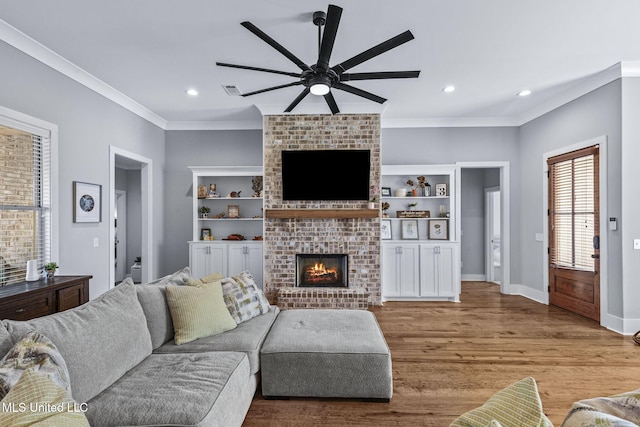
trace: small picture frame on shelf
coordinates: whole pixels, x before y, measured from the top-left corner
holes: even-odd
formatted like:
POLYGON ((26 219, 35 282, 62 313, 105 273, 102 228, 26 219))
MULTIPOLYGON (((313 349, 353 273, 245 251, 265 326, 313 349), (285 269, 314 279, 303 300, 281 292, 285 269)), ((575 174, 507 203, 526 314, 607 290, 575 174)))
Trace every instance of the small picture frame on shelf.
POLYGON ((389 187, 381 187, 381 197, 391 197, 391 188, 389 187))
POLYGON ((391 240, 392 238, 391 220, 389 219, 382 219, 381 222, 381 240, 391 240))
POLYGON ((449 226, 449 221, 445 219, 433 219, 429 221, 428 234, 428 238, 431 240, 448 240, 449 238, 448 233, 449 235, 448 224, 449 226))
POLYGON ((201 229, 200 238, 202 240, 212 240, 212 238, 211 229, 207 228, 203 228, 201 229))
POLYGON ((418 240, 418 220, 401 220, 401 235, 403 240, 418 240))
POLYGON ((239 205, 228 205, 227 210, 227 217, 230 218, 240 218, 239 207, 239 205))
POLYGON ((435 185, 435 195, 438 196, 446 196, 447 194, 447 184, 443 183, 441 183, 435 185))

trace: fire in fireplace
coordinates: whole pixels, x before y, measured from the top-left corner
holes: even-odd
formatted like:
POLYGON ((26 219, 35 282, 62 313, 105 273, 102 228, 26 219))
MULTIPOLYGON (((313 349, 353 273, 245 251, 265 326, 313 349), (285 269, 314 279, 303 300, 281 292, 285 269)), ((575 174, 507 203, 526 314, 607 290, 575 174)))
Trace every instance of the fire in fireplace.
POLYGON ((301 287, 348 287, 348 256, 345 254, 296 254, 296 286, 301 287))

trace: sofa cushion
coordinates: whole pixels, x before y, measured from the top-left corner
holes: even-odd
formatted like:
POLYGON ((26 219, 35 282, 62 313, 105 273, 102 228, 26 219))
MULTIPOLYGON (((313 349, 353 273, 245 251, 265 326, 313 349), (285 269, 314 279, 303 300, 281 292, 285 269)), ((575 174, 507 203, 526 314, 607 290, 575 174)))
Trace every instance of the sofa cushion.
POLYGON ((136 296, 135 285, 123 284, 112 289, 93 300, 79 307, 51 315, 27 321, 19 321, 5 320, 4 322, 15 342, 32 330, 37 330, 50 339, 56 345, 63 357, 69 370, 72 395, 78 402, 86 402, 109 386, 151 353, 151 341, 144 314, 136 296))
POLYGON ((167 285, 171 284, 176 285, 183 285, 192 279, 190 268, 188 266, 171 274, 147 283, 151 285, 167 285))
POLYGON ((450 427, 484 427, 495 421, 504 426, 535 427, 554 427, 542 411, 542 406, 535 380, 529 377, 515 383, 500 391, 490 398, 485 404, 462 415, 452 422, 450 427))
POLYGON ((14 343, 9 333, 4 324, 0 324, 0 357, 2 357, 13 347, 14 343))
POLYGON ((157 348, 168 341, 173 339, 174 333, 174 327, 170 312, 166 298, 166 285, 153 285, 143 284, 135 286, 138 299, 145 315, 147 325, 150 335, 153 349, 157 348))
POLYGON ((241 323, 235 329, 227 331, 221 334, 199 339, 183 345, 176 345, 172 340, 162 346, 154 350, 154 353, 187 353, 213 351, 236 351, 246 353, 249 359, 251 371, 252 375, 260 370, 260 350, 265 339, 280 311, 277 306, 271 306, 270 311, 263 315, 258 316, 246 322, 241 323))
POLYGON ((240 426, 249 408, 256 388, 256 380, 249 374, 249 364, 245 354, 230 352, 209 352, 203 353, 169 354, 154 354, 145 359, 140 365, 128 372, 109 388, 88 402, 87 416, 92 425, 124 425, 135 426, 162 425, 187 426, 240 426))
POLYGON ((4 397, 15 384, 17 384, 24 372, 28 369, 36 371, 44 376, 48 376, 51 380, 65 391, 70 393, 69 373, 65 361, 56 347, 50 340, 38 332, 34 331, 24 336, 4 357, 0 362, 0 400, 4 397))
POLYGON ((268 312, 270 307, 269 303, 261 289, 256 284, 252 276, 247 270, 237 275, 230 278, 226 278, 222 280, 222 285, 225 302, 229 311, 234 319, 238 324, 257 316, 268 312))
POLYGON ((2 401, 3 409, 0 413, 0 425, 7 426, 54 426, 77 427, 89 427, 88 420, 82 411, 84 407, 79 405, 69 397, 65 390, 52 381, 50 377, 40 374, 31 369, 27 369, 22 375, 19 380, 2 401), (62 409, 61 411, 54 411, 30 410, 42 406, 62 409), (3 410, 11 407, 15 408, 12 410, 3 410))
POLYGON ((234 329, 237 325, 227 309, 223 299, 221 283, 217 282, 205 283, 198 286, 180 286, 170 285, 166 287, 166 296, 174 327, 174 342, 178 345, 190 342, 196 339, 213 335, 229 330, 234 329))

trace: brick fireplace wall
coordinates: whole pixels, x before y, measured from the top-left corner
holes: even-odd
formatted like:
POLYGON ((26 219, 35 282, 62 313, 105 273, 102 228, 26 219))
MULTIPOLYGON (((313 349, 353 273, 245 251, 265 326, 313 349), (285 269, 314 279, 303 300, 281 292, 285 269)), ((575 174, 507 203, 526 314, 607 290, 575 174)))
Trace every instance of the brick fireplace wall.
MULTIPOLYGON (((265 217, 264 248, 265 275, 264 288, 269 300, 284 308, 364 308, 368 305, 381 305, 380 236, 380 217, 373 218, 362 218, 282 219, 265 217), (329 253, 349 254, 349 290, 339 292, 333 288, 295 288, 296 253, 329 253)), ((281 150, 364 149, 370 150, 371 158, 370 187, 377 189, 375 207, 379 210, 380 153, 380 116, 376 114, 341 114, 337 115, 298 115, 264 116, 264 209, 366 209, 367 201, 324 202, 282 201, 281 162, 281 150)))

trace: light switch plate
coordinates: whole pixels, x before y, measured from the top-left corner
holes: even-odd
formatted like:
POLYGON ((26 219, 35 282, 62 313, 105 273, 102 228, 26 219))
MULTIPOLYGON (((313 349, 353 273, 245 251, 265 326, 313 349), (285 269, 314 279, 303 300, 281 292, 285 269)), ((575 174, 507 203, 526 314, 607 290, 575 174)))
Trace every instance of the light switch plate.
POLYGON ((634 239, 634 249, 636 250, 640 250, 640 239, 634 239))

